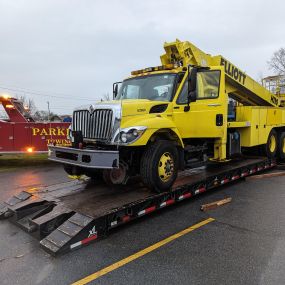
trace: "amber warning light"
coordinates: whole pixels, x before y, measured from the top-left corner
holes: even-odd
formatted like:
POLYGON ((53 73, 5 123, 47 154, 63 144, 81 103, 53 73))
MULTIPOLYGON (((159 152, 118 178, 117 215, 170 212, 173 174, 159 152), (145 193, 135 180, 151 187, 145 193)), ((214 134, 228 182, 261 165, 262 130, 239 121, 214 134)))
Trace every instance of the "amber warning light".
POLYGON ((0 95, 0 97, 5 98, 3 99, 7 99, 6 100, 11 98, 11 96, 7 94, 4 94, 0 95))
POLYGON ((178 67, 178 65, 174 64, 167 64, 165 65, 153 67, 149 67, 144 69, 133 71, 132 70, 131 75, 136 75, 140 74, 145 73, 156 71, 170 70, 178 67))

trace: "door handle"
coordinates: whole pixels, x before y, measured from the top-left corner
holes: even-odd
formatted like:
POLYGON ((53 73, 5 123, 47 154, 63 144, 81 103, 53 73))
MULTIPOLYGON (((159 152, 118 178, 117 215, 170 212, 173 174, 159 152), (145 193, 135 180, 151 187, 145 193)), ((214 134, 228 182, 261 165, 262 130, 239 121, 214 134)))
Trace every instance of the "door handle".
POLYGON ((220 106, 222 105, 218 103, 211 103, 213 104, 208 104, 209 107, 213 107, 220 106))

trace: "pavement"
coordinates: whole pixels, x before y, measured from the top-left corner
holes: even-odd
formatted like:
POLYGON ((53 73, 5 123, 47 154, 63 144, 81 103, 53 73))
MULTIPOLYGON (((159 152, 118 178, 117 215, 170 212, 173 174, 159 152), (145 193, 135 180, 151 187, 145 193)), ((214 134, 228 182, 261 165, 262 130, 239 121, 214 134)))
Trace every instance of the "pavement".
MULTIPOLYGON (((215 219, 214 221, 183 235, 164 245, 114 270, 90 282, 90 284, 225 284, 285 284, 285 215, 284 211, 285 199, 285 177, 278 177, 246 180, 211 191, 138 220, 115 230, 106 238, 73 252, 55 258, 50 256, 40 248, 37 240, 6 220, 0 221, 0 284, 70 284, 136 253, 166 238, 174 235, 189 227, 209 218, 215 219), (200 212, 201 204, 209 203, 227 197, 232 197, 231 203, 207 212, 200 212)), ((4 200, 16 193, 28 188, 54 184, 69 181, 61 167, 56 165, 35 167, 25 167, 9 172, 0 172, 0 200, 4 200)))

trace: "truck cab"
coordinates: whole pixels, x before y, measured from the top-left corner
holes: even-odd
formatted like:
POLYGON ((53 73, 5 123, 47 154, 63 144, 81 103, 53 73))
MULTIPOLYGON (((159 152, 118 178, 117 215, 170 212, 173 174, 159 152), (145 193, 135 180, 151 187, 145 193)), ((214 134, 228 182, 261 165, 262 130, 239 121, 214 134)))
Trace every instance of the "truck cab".
POLYGON ((86 174, 92 177, 102 176, 107 183, 118 184, 125 183, 129 177, 140 175, 147 186, 156 191, 161 191, 170 188, 176 179, 178 171, 205 162, 209 157, 222 160, 226 158, 226 154, 219 147, 215 152, 215 147, 225 140, 226 135, 227 109, 227 99, 224 93, 223 74, 221 67, 201 68, 193 67, 187 68, 172 64, 148 68, 132 72, 131 76, 123 81, 120 85, 114 84, 114 100, 86 106, 75 110, 73 116, 71 136, 72 148, 66 148, 55 146, 50 146, 50 159, 64 163, 65 170, 70 174, 86 174))

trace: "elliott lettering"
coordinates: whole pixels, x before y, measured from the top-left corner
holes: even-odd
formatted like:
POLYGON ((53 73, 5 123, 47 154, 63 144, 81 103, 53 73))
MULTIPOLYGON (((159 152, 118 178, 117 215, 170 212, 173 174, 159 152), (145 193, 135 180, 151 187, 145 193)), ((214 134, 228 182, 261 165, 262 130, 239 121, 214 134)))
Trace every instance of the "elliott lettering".
POLYGON ((225 66, 225 73, 229 75, 229 76, 233 78, 240 83, 244 85, 245 84, 246 74, 240 70, 232 64, 223 58, 221 58, 221 65, 225 66))

